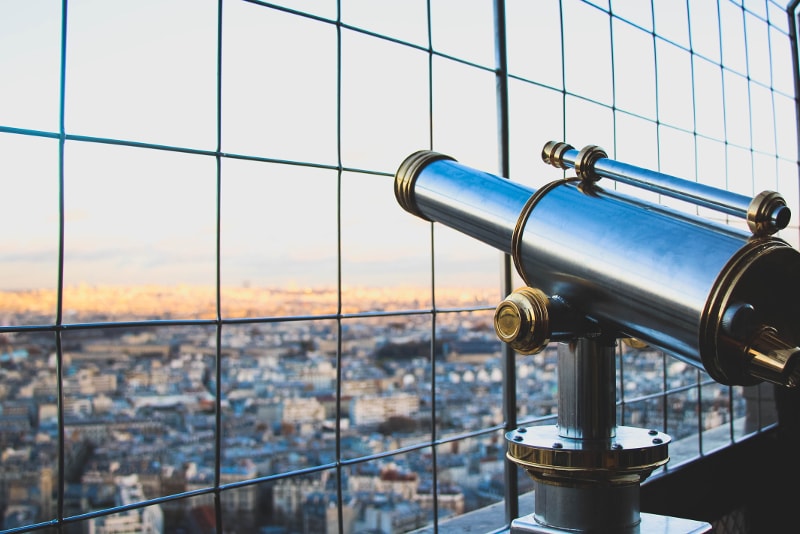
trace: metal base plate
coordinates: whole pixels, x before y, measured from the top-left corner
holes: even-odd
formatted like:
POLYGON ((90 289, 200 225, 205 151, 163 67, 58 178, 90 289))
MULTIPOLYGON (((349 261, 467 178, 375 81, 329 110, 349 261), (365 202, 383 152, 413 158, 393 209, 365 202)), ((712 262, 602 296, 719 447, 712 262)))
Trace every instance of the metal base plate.
MULTIPOLYGON (((640 524, 624 534, 704 534, 712 532, 711 524, 689 519, 658 515, 646 513, 640 513, 640 524)), ((535 517, 531 514, 512 521, 510 534, 561 534, 568 533, 575 534, 575 530, 566 530, 545 526, 536 522, 535 517)))

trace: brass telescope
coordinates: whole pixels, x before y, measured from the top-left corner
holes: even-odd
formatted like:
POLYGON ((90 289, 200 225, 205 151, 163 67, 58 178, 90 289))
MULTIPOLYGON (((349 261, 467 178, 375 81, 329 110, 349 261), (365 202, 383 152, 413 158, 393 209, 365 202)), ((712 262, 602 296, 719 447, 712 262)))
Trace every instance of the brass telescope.
POLYGON ((766 381, 792 388, 800 382, 800 252, 774 234, 788 225, 791 213, 781 195, 767 190, 751 198, 608 159, 604 150, 592 144, 579 151, 564 142, 546 143, 541 156, 546 163, 576 172, 574 177, 553 181, 537 190, 461 164, 450 156, 423 149, 408 156, 395 172, 394 197, 405 210, 425 220, 441 223, 510 255, 526 286, 515 290, 495 308, 494 325, 497 336, 522 355, 539 352, 552 342, 558 342, 558 424, 518 428, 507 433, 508 458, 526 470, 534 481, 535 513, 512 521, 511 534, 545 534, 573 532, 640 534, 648 532, 711 532, 707 523, 640 513, 639 484, 668 460, 669 436, 657 430, 616 425, 616 341, 621 339, 634 346, 650 345, 706 371, 715 381, 728 385, 753 385, 766 381), (626 183, 745 220, 749 232, 601 187, 602 178, 626 183))

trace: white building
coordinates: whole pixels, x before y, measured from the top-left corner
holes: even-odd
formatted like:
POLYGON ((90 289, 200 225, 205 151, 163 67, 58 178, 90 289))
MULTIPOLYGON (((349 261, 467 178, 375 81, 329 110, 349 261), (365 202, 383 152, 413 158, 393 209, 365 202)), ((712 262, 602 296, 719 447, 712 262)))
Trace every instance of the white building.
MULTIPOLYGON (((93 518, 88 522, 89 528, 89 534, 162 534, 164 530, 163 512, 159 504, 152 504, 142 508, 128 510, 107 516, 93 518)), ((127 476, 115 477, 115 483, 117 484, 115 504, 121 506, 146 500, 137 474, 127 476)))
POLYGON ((403 393, 398 393, 387 396, 372 395, 356 397, 351 401, 350 413, 351 425, 358 425, 384 422, 391 417, 400 416, 410 417, 419 411, 419 398, 413 394, 403 393))

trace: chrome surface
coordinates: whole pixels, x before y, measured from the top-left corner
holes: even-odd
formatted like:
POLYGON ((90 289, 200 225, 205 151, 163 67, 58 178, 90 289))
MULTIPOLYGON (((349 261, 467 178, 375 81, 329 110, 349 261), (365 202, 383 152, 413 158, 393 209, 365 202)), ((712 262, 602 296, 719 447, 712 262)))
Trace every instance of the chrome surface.
POLYGON ((569 532, 601 532, 616 533, 629 531, 640 525, 639 498, 639 486, 634 484, 618 486, 599 486, 595 484, 568 488, 545 484, 534 484, 534 510, 533 519, 536 524, 569 532))
POLYGON ((397 171, 395 182, 395 195, 403 208, 424 219, 436 221, 456 229, 505 253, 510 253, 511 236, 519 215, 533 190, 511 181, 467 167, 451 159, 437 159, 436 153, 421 151, 411 155, 397 171))
POLYGON ((438 160, 454 160, 450 156, 426 150, 421 150, 412 154, 406 158, 397 172, 397 178, 394 184, 395 197, 400 205, 407 211, 428 220, 422 212, 417 208, 415 189, 417 179, 421 170, 431 163, 438 160))
MULTIPOLYGON (((561 437, 597 441, 616 437, 616 344, 613 339, 578 337, 567 343, 559 343, 557 348, 558 358, 558 433, 561 437)), ((617 451, 617 447, 626 448, 632 444, 617 440, 611 447, 617 451)))
MULTIPOLYGON (((638 524, 627 529, 616 529, 614 534, 704 534, 713 532, 712 525, 706 522, 647 513, 640 513, 640 520, 638 524)), ((539 524, 532 513, 514 520, 511 525, 510 534, 562 534, 568 531, 539 524)))
MULTIPOLYGON (((403 191, 398 200, 409 212, 428 220, 442 223, 513 256, 516 268, 527 285, 560 299, 598 325, 608 336, 636 339, 706 370, 716 381, 729 385, 751 385, 766 379, 787 386, 798 382, 800 327, 796 319, 800 314, 800 253, 784 241, 772 236, 755 237, 747 232, 583 182, 560 180, 535 190, 438 156, 423 156, 410 178, 405 162, 397 172, 395 191, 403 191), (755 325, 731 335, 722 327, 727 308, 743 304, 753 306, 755 325), (765 348, 750 333, 773 327, 783 345, 770 344, 765 348)), ((562 150, 563 159, 575 158, 577 151, 562 150)), ((598 159, 594 167, 610 162, 605 158, 598 159)), ((411 157, 419 161, 419 152, 411 157)))
MULTIPOLYGON (((777 237, 752 238, 749 234, 635 200, 616 192, 595 188, 588 194, 574 183, 564 183, 538 199, 520 233, 518 265, 525 282, 551 295, 559 295, 573 307, 629 337, 634 337, 708 371, 714 379, 726 384, 752 384, 765 379, 788 386, 797 381, 795 365, 781 365, 782 373, 755 373, 745 346, 752 341, 746 338, 736 342, 721 333, 725 310, 734 303, 743 302, 756 308, 759 322, 777 329, 787 346, 797 347, 800 326, 792 318, 800 314, 800 283, 795 273, 800 272, 800 254, 777 237)), ((781 360, 781 354, 769 353, 772 359, 781 360)), ((790 360, 799 359, 792 351, 790 360)))
MULTIPOLYGON (((558 339, 558 421, 556 425, 523 427, 506 433, 507 457, 532 476, 536 496, 534 515, 512 522, 512 532, 640 532, 643 522, 639 507, 639 486, 654 470, 668 463, 670 436, 658 430, 616 426, 616 342, 621 339, 635 346, 650 344, 709 371, 712 377, 734 383, 749 383, 767 379, 793 386, 795 380, 797 327, 789 324, 797 317, 800 287, 786 275, 800 268, 800 254, 778 238, 760 237, 595 186, 591 173, 599 161, 607 159, 602 149, 590 145, 579 155, 579 173, 584 180, 564 179, 534 190, 470 168, 438 153, 422 151, 412 154, 397 170, 394 192, 402 208, 424 219, 447 225, 511 255, 526 286, 515 291, 497 306, 494 317, 496 336, 521 353, 534 353, 558 339)), ((572 150, 558 145, 547 154, 549 159, 565 158, 572 150)), ((704 532, 706 524, 697 524, 696 532, 704 532)))
POLYGON ((616 426, 614 439, 594 440, 575 438, 564 438, 556 425, 517 428, 507 434, 509 459, 521 466, 534 476, 555 480, 604 480, 610 483, 639 483, 648 477, 652 470, 669 462, 668 450, 669 436, 657 430, 623 426, 616 426))
POLYGON ((777 192, 765 191, 753 198, 625 163, 607 158, 606 153, 600 148, 594 145, 588 145, 579 151, 567 143, 549 141, 543 149, 542 158, 545 163, 564 169, 574 168, 577 175, 585 180, 596 181, 603 177, 652 191, 747 220, 751 232, 755 235, 770 235, 787 226, 792 215, 785 201, 777 192))
POLYGON ((558 343, 558 421, 557 425, 523 427, 507 433, 507 457, 527 471, 534 482, 535 503, 534 524, 570 531, 591 532, 623 532, 636 527, 640 519, 639 491, 641 482, 656 468, 668 462, 668 445, 672 438, 658 431, 616 425, 616 371, 615 342, 600 336, 588 337, 579 336, 567 343, 558 343))

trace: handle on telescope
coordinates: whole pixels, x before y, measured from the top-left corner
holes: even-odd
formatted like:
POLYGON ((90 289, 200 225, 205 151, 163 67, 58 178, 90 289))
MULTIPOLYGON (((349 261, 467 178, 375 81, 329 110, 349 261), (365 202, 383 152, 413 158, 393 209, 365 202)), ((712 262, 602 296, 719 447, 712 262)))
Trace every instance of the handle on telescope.
POLYGON ((756 236, 772 235, 787 226, 791 217, 791 212, 782 196, 775 191, 764 191, 752 198, 709 186, 609 159, 603 149, 595 145, 588 145, 579 151, 565 142, 549 141, 542 150, 542 158, 547 164, 564 169, 573 168, 578 176, 585 182, 595 182, 603 177, 652 191, 741 218, 746 220, 751 233, 756 236))

